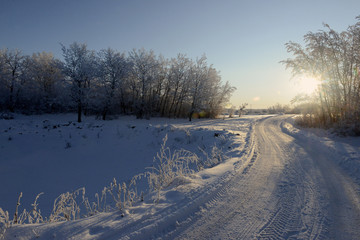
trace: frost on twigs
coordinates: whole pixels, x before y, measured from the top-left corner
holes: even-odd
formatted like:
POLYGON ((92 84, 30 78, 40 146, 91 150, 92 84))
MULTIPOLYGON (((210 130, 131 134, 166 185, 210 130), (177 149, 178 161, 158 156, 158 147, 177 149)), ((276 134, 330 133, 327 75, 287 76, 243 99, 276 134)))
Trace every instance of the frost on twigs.
MULTIPOLYGON (((62 194, 55 199, 51 214, 43 218, 38 207, 38 199, 43 193, 38 194, 28 213, 25 208, 23 211, 19 211, 20 202, 22 195, 21 193, 19 197, 16 206, 16 210, 13 219, 9 219, 9 214, 0 208, 0 238, 8 227, 17 224, 23 224, 50 223, 75 220, 84 217, 93 216, 99 213, 117 210, 124 216, 128 215, 135 203, 139 203, 144 201, 144 192, 147 191, 155 195, 155 203, 160 201, 161 191, 171 188, 178 188, 178 186, 185 185, 193 182, 193 174, 205 168, 211 167, 216 165, 223 161, 225 156, 222 151, 221 147, 227 139, 220 136, 218 140, 220 147, 214 146, 209 154, 204 152, 206 159, 200 159, 195 153, 182 149, 172 151, 166 144, 168 139, 168 135, 164 136, 160 149, 154 158, 153 166, 145 172, 134 176, 129 181, 123 182, 119 182, 115 179, 100 192, 95 194, 94 200, 85 196, 85 188, 81 188, 73 192, 67 192, 62 194), (141 190, 138 196, 137 183, 141 190)), ((186 133, 188 143, 197 139, 192 138, 188 130, 186 133)), ((36 230, 33 235, 38 236, 38 232, 36 230)))
POLYGON ((87 211, 87 216, 91 216, 96 214, 100 212, 106 212, 111 210, 115 204, 115 208, 121 211, 123 214, 127 212, 126 208, 132 207, 134 202, 139 199, 137 192, 136 182, 142 178, 145 174, 138 174, 133 177, 127 185, 124 181, 123 183, 117 182, 115 178, 113 180, 108 186, 104 187, 101 193, 101 198, 97 192, 95 196, 96 201, 91 203, 89 201, 87 197, 85 197, 85 192, 83 192, 83 203, 87 211), (110 196, 110 199, 107 197, 110 196))
POLYGON ((51 214, 49 218, 49 222, 69 221, 72 220, 79 218, 80 208, 76 200, 77 197, 80 193, 85 191, 85 188, 81 188, 71 193, 67 192, 62 194, 58 197, 55 199, 53 209, 51 214))
POLYGON ((163 142, 159 151, 154 159, 155 165, 149 169, 153 170, 148 172, 147 173, 149 186, 150 190, 157 191, 159 200, 161 190, 169 186, 169 185, 176 177, 183 176, 188 176, 196 172, 190 165, 195 165, 199 162, 199 158, 196 154, 182 149, 180 150, 176 150, 172 152, 169 147, 166 147, 166 143, 168 138, 166 134, 163 141, 163 142))
POLYGON ((22 197, 22 191, 19 195, 18 200, 16 205, 16 209, 15 211, 13 223, 16 224, 19 222, 18 218, 19 214, 18 213, 18 209, 20 205, 20 201, 22 197))
POLYGON ((41 213, 40 209, 36 208, 39 206, 38 205, 37 201, 42 194, 44 194, 43 192, 39 194, 38 194, 35 199, 33 204, 31 204, 32 208, 32 210, 26 213, 26 218, 28 219, 28 223, 32 224, 35 223, 40 223, 44 222, 44 220, 41 214, 41 213))
POLYGON ((5 233, 7 228, 11 227, 10 226, 9 214, 8 211, 4 211, 1 207, 0 210, 0 239, 3 239, 5 233))
POLYGON ((29 224, 37 223, 41 223, 44 222, 42 215, 41 217, 41 212, 37 208, 38 204, 37 201, 39 198, 43 193, 38 194, 35 199, 33 204, 30 206, 32 206, 32 210, 28 212, 27 212, 25 208, 21 214, 19 214, 20 199, 21 201, 22 195, 22 191, 19 195, 13 220, 10 220, 8 211, 4 211, 1 207, 0 210, 0 239, 2 239, 3 238, 7 228, 8 228, 13 224, 23 224, 27 219, 29 224))
POLYGON ((199 150, 204 154, 205 158, 199 165, 200 166, 202 166, 202 168, 210 168, 215 166, 229 158, 224 154, 222 149, 216 146, 216 144, 212 147, 210 155, 202 149, 200 147, 199 150))

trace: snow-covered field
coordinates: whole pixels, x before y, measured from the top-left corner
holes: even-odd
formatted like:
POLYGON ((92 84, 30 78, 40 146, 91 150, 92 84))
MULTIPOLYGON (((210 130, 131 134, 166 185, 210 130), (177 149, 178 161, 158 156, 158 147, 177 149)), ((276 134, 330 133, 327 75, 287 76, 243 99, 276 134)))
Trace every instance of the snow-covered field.
MULTIPOLYGON (((133 117, 121 117, 115 120, 107 121, 96 120, 92 117, 85 118, 83 123, 76 123, 74 114, 66 115, 52 115, 28 116, 16 115, 14 120, 0 120, 0 180, 1 184, 0 195, 0 208, 9 211, 10 219, 14 214, 19 193, 23 193, 19 213, 25 208, 30 211, 36 195, 43 192, 38 201, 38 207, 44 217, 48 217, 52 210, 54 201, 61 193, 72 192, 85 186, 87 198, 91 201, 96 201, 94 193, 99 193, 115 179, 119 182, 129 182, 133 176, 148 171, 148 168, 154 166, 154 159, 161 146, 164 136, 169 136, 166 144, 171 150, 184 149, 193 152, 200 158, 205 159, 211 157, 211 151, 214 146, 222 152, 222 158, 234 158, 238 160, 244 153, 245 147, 249 144, 252 126, 257 119, 263 118, 263 116, 246 116, 240 119, 196 120, 190 123, 186 120, 164 119, 137 120, 133 117)), ((182 185, 185 181, 189 186, 183 189, 192 190, 197 187, 206 184, 234 166, 224 164, 216 170, 203 171, 189 180, 180 180, 172 185, 182 185)), ((175 192, 162 195, 163 202, 173 202, 180 193, 175 192)), ((160 204, 153 205, 153 200, 150 195, 145 194, 146 204, 150 204, 152 208, 165 207, 160 204)), ((137 191, 147 191, 146 181, 142 181, 138 187, 137 191)), ((33 237, 25 234, 23 238, 33 237)), ((109 215, 103 213, 102 217, 109 215)), ((131 213, 128 218, 133 218, 131 213)))
POLYGON ((103 121, 86 118, 82 124, 73 122, 75 115, 17 116, 15 120, 0 120, 0 178, 2 186, 0 190, 0 207, 9 211, 11 219, 14 212, 19 192, 24 192, 20 207, 30 209, 37 193, 43 192, 38 201, 44 217, 49 217, 54 199, 61 193, 84 187, 89 201, 96 201, 94 195, 110 184, 113 178, 128 185, 133 176, 148 170, 157 163, 153 161, 161 146, 164 136, 169 136, 166 145, 172 150, 185 149, 194 153, 204 161, 210 158, 221 159, 221 164, 215 164, 188 176, 176 178, 159 192, 148 192, 146 181, 138 182, 138 191, 145 191, 144 201, 137 200, 121 212, 113 206, 104 212, 73 221, 49 223, 13 225, 5 232, 5 239, 97 239, 208 238, 223 238, 254 237, 259 238, 295 236, 316 238, 329 237, 338 229, 331 224, 340 223, 345 216, 353 222, 344 230, 340 229, 338 236, 357 235, 352 228, 358 217, 347 215, 341 210, 360 205, 357 201, 359 192, 354 192, 352 197, 339 197, 330 189, 341 189, 341 182, 328 186, 321 179, 335 181, 331 174, 320 168, 326 160, 332 161, 335 165, 327 168, 346 181, 346 192, 354 189, 350 180, 337 170, 337 165, 359 185, 360 140, 356 138, 340 138, 323 131, 311 129, 300 129, 293 126, 291 116, 272 117, 268 116, 243 116, 242 118, 188 121, 168 119, 137 120, 133 117, 122 117, 116 120, 103 121), (318 163, 314 163, 317 149, 331 158, 322 160, 318 163), (336 206, 339 201, 354 201, 350 205, 336 206), (319 176, 318 168, 324 172, 319 176))

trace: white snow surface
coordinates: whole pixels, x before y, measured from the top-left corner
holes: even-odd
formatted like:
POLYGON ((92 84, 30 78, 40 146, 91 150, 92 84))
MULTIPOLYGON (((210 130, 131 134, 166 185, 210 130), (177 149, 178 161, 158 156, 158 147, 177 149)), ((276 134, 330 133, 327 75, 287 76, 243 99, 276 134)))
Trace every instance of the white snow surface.
POLYGON ((308 128, 294 127, 294 117, 292 117, 287 119, 287 121, 282 122, 281 127, 284 132, 290 135, 307 142, 311 142, 314 148, 318 147, 327 149, 327 150, 336 157, 331 158, 338 165, 347 173, 360 185, 360 137, 346 136, 340 136, 334 133, 330 130, 326 130, 317 128, 308 128))
POLYGON ((155 203, 155 193, 146 194, 143 202, 138 202, 126 210, 125 215, 116 210, 73 221, 53 223, 13 225, 5 232, 5 239, 255 239, 360 239, 360 181, 359 177, 360 139, 351 137, 343 138, 332 135, 326 131, 295 128, 291 116, 245 116, 241 118, 192 121, 164 119, 136 120, 132 117, 122 117, 118 120, 102 121, 86 118, 82 124, 74 123, 67 125, 75 115, 19 116, 14 120, 0 120, 0 179, 2 186, 0 190, 0 207, 13 213, 19 192, 24 192, 21 207, 29 207, 37 193, 44 192, 40 199, 39 208, 50 212, 53 199, 63 192, 74 190, 80 187, 86 187, 88 197, 99 191, 115 177, 118 181, 126 181, 134 175, 142 172, 153 164, 153 158, 158 151, 163 137, 167 134, 169 138, 167 145, 173 150, 183 148, 201 155, 199 147, 208 151, 215 144, 221 147, 229 158, 217 166, 203 170, 188 177, 179 177, 160 193, 160 201, 155 203), (220 137, 214 137, 215 133, 220 133, 220 137))
MULTIPOLYGON (((14 120, 0 120, 0 181, 2 185, 0 192, 0 207, 9 212, 13 217, 19 193, 23 192, 20 209, 31 209, 31 204, 38 193, 45 192, 39 199, 39 207, 44 217, 48 216, 52 209, 54 199, 62 193, 85 187, 87 196, 91 199, 96 192, 100 193, 103 187, 107 186, 115 177, 118 182, 128 181, 135 175, 146 171, 147 167, 153 166, 153 160, 161 145, 163 138, 168 135, 167 145, 171 150, 180 149, 185 149, 204 157, 200 148, 209 153, 213 145, 225 149, 226 154, 235 158, 214 168, 203 171, 189 179, 176 179, 168 191, 162 192, 160 203, 154 205, 151 194, 145 197, 145 202, 128 210, 130 214, 126 218, 121 219, 122 225, 136 220, 147 214, 177 203, 183 199, 186 192, 194 191, 233 169, 232 162, 239 162, 238 157, 243 155, 250 138, 249 130, 257 119, 263 118, 263 116, 247 116, 240 119, 194 120, 190 122, 184 119, 172 119, 154 118, 150 120, 139 120, 132 117, 121 117, 115 120, 107 121, 96 120, 92 117, 85 118, 82 123, 75 122, 76 116, 72 114, 65 115, 52 115, 30 116, 16 115, 14 120), (215 132, 220 137, 214 137, 215 132)), ((111 213, 102 213, 96 216, 69 223, 43 224, 35 228, 47 232, 54 228, 60 239, 73 237, 79 239, 96 239, 104 231, 98 231, 87 233, 76 233, 69 235, 58 227, 66 229, 73 224, 86 224, 90 221, 96 222, 103 218, 117 218, 119 213, 115 211, 111 213)), ((34 237, 33 228, 27 225, 13 227, 8 230, 7 238, 12 236, 11 231, 18 232, 24 228, 24 234, 16 234, 16 239, 28 239, 34 237), (31 233, 25 233, 28 229, 31 233)), ((48 234, 38 234, 47 240, 48 234)))

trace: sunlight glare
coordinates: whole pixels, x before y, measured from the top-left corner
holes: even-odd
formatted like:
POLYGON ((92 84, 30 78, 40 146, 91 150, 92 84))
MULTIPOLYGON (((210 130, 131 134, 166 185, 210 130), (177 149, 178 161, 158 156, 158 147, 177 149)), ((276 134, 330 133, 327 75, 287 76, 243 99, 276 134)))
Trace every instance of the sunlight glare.
POLYGON ((310 94, 316 91, 319 85, 320 85, 320 81, 317 79, 313 77, 302 77, 298 79, 297 84, 298 85, 297 88, 298 88, 297 90, 302 93, 310 94))

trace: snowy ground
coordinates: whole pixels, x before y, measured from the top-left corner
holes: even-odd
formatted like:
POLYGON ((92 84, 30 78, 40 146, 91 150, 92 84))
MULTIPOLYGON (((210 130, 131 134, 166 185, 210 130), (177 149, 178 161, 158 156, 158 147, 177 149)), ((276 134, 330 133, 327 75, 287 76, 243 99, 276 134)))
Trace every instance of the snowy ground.
POLYGON ((345 137, 336 135, 329 130, 318 129, 316 128, 311 128, 301 129, 294 127, 294 123, 293 118, 289 118, 287 121, 282 123, 281 127, 284 132, 298 139, 309 142, 314 145, 313 147, 325 148, 336 157, 332 158, 336 164, 340 166, 345 172, 351 176, 353 180, 357 182, 360 186, 360 137, 353 137, 349 136, 345 137))
POLYGON ((214 143, 230 158, 215 167, 203 170, 186 178, 179 178, 161 192, 158 203, 154 204, 155 194, 146 195, 144 201, 134 204, 123 218, 119 211, 112 211, 74 221, 48 224, 14 225, 5 232, 5 239, 145 239, 153 238, 178 239, 292 239, 354 239, 359 238, 360 212, 359 176, 360 142, 358 138, 340 138, 323 131, 296 129, 288 116, 245 116, 240 119, 197 120, 191 123, 184 120, 157 119, 136 121, 129 117, 106 122, 87 119, 81 124, 68 124, 74 116, 68 116, 17 117, 16 121, 0 121, 1 181, 0 206, 8 211, 15 207, 18 191, 24 191, 23 207, 29 206, 36 194, 43 191, 39 207, 50 210, 53 199, 62 192, 85 186, 89 197, 109 183, 113 177, 125 181, 152 164, 153 157, 159 149, 163 137, 168 134, 168 146, 172 149, 184 148, 201 155, 199 147, 209 152, 214 143))
MULTIPOLYGON (((263 118, 256 116, 234 120, 230 119, 222 120, 196 120, 191 123, 185 120, 163 119, 137 120, 133 117, 122 117, 116 120, 108 121, 93 120, 95 118, 85 118, 84 123, 75 123, 75 115, 16 116, 14 120, 0 120, 0 157, 0 181, 2 185, 0 192, 0 207, 9 212, 13 217, 19 193, 24 192, 21 201, 20 211, 24 208, 30 210, 37 193, 44 192, 38 200, 39 206, 44 217, 48 216, 52 210, 54 199, 62 193, 85 187, 87 196, 94 202, 94 194, 99 192, 115 178, 120 182, 127 182, 135 175, 146 171, 147 167, 153 166, 153 160, 161 145, 163 138, 168 134, 168 140, 166 144, 171 150, 180 149, 185 149, 195 153, 200 157, 206 158, 203 151, 210 154, 211 148, 215 145, 223 151, 228 157, 239 156, 249 140, 249 130, 256 119, 263 118), (235 121, 235 128, 229 122, 235 121)), ((210 170, 205 177, 210 181, 212 174, 210 170)), ((165 196, 166 201, 172 201, 170 196, 165 196)), ((146 186, 138 186, 140 192, 146 186)), ((193 181, 197 185, 202 181, 193 181)))

